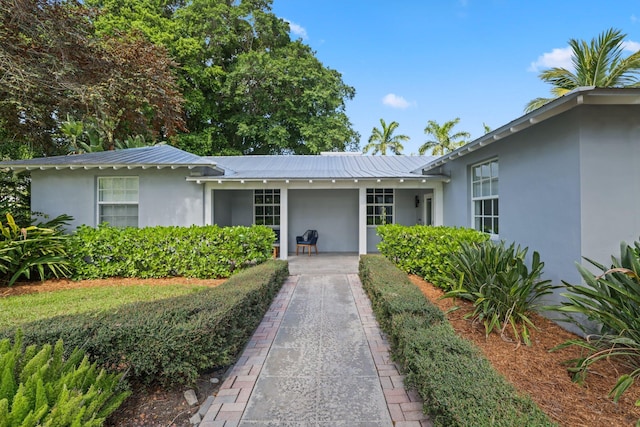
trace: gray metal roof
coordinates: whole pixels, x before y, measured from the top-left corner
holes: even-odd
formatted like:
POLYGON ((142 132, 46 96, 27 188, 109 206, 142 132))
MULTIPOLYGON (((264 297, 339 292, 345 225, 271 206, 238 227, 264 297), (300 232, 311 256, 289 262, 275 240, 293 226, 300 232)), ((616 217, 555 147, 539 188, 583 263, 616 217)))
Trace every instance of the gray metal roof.
POLYGON ((421 173, 412 172, 435 159, 431 156, 374 156, 352 155, 284 155, 282 156, 253 156, 207 157, 225 171, 223 176, 215 179, 334 179, 399 178, 425 178, 421 173))
POLYGON ((102 167, 197 167, 202 166, 215 167, 215 163, 210 159, 189 153, 168 145, 157 145, 148 147, 80 154, 37 158, 25 160, 17 160, 0 162, 0 167, 8 167, 14 170, 25 170, 54 168, 63 169, 68 168, 72 169, 102 167))

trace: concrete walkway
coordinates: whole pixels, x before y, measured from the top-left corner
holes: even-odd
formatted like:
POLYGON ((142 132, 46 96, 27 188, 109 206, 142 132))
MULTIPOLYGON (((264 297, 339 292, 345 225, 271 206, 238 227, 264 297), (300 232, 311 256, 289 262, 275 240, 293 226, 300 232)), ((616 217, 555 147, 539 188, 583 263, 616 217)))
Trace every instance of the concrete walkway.
POLYGON ((289 268, 291 274, 217 395, 201 408, 202 421, 200 427, 261 426, 377 426, 418 427, 432 425, 422 413, 422 403, 417 394, 404 389, 402 378, 390 358, 388 345, 373 316, 369 300, 363 291, 357 274, 358 256, 321 254, 289 258, 289 268))

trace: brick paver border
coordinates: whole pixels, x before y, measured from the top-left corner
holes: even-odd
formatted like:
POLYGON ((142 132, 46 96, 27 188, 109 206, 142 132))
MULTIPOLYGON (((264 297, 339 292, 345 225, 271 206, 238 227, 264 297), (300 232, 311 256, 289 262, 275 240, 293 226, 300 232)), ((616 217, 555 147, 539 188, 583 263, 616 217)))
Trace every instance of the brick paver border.
MULTIPOLYGON (((201 408, 200 414, 203 418, 198 427, 237 427, 247 404, 292 296, 300 276, 290 276, 286 281, 238 360, 214 397, 210 397, 201 408)), ((432 422, 422 412, 423 403, 416 391, 404 389, 403 378, 396 365, 391 359, 389 342, 379 327, 372 310, 370 301, 362 288, 358 274, 348 274, 347 277, 376 367, 388 409, 395 427, 432 427, 432 422)))

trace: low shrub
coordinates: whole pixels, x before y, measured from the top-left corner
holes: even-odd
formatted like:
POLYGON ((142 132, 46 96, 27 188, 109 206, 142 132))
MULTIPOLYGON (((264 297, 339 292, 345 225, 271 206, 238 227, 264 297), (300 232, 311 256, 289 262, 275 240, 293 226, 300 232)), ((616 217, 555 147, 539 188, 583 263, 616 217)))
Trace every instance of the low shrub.
POLYGON ((551 293, 558 286, 552 286, 550 280, 540 280, 544 263, 540 261, 539 252, 533 252, 531 270, 525 265, 528 248, 522 249, 513 244, 506 246, 504 242, 497 243, 489 241, 478 243, 463 243, 459 251, 451 254, 452 276, 446 280, 452 289, 444 295, 450 298, 458 297, 474 302, 474 310, 465 317, 484 323, 486 335, 499 328, 502 336, 509 325, 516 340, 520 342, 521 337, 526 344, 530 346, 529 327, 535 328, 529 317, 529 313, 540 307, 538 303, 543 296, 551 293))
POLYGON ((91 363, 83 351, 75 349, 65 361, 64 355, 63 341, 59 340, 54 347, 47 343, 39 348, 34 345, 23 348, 21 333, 17 331, 13 345, 8 338, 0 341, 0 427, 41 425, 52 426, 101 426, 107 417, 129 396, 130 392, 122 389, 120 385, 121 375, 111 374, 91 363))
POLYGON ((546 416, 529 398, 518 395, 517 391, 491 367, 489 363, 472 344, 457 336, 441 311, 427 300, 419 289, 410 282, 405 273, 401 272, 388 260, 381 256, 365 255, 360 260, 360 276, 365 290, 371 299, 377 319, 390 338, 394 358, 403 367, 408 385, 414 387, 425 401, 424 411, 430 415, 435 426, 553 426, 546 416))
POLYGON ((458 251, 462 242, 481 242, 488 239, 490 235, 467 228, 461 228, 438 226, 405 226, 393 224, 377 227, 377 233, 381 236, 382 240, 378 246, 380 253, 390 259, 403 271, 421 276, 437 286, 447 288, 447 283, 445 279, 451 275, 452 269, 449 259, 449 255, 458 251))
MULTIPOLYGON (((113 370, 125 372, 131 381, 148 383, 159 382, 165 385, 191 383, 200 372, 231 364, 242 349, 259 323, 288 274, 287 261, 272 260, 257 266, 241 271, 220 286, 189 295, 150 302, 127 304, 116 309, 70 316, 61 316, 21 325, 26 342, 40 344, 63 339, 69 345, 82 347, 98 363, 113 370)), ((12 334, 13 330, 6 330, 0 333, 5 336, 12 334)))
POLYGON ((0 285, 11 286, 19 279, 24 278, 28 280, 37 275, 42 281, 51 276, 60 277, 67 277, 71 272, 67 255, 67 246, 68 236, 63 233, 62 228, 72 217, 62 215, 49 221, 43 222, 36 225, 18 225, 11 214, 6 213, 6 227, 0 220, 0 285))
POLYGON ((271 228, 263 226, 241 227, 196 226, 186 227, 171 227, 163 226, 140 228, 119 228, 101 225, 96 228, 85 226, 80 226, 72 236, 69 253, 74 266, 74 279, 89 279, 111 277, 131 277, 144 278, 176 276, 206 278, 228 277, 239 269, 262 262, 270 258, 275 237, 271 228))
POLYGON ((586 258, 589 263, 603 273, 596 275, 578 263, 577 267, 585 284, 576 285, 563 282, 568 292, 560 294, 567 299, 557 310, 567 315, 582 314, 597 325, 595 331, 585 327, 585 323, 568 316, 567 321, 573 322, 587 334, 586 340, 571 340, 559 347, 562 348, 571 345, 576 345, 587 349, 587 356, 569 362, 573 365, 570 369, 575 381, 582 382, 592 364, 604 359, 613 358, 629 365, 630 373, 621 375, 610 394, 616 402, 620 397, 634 382, 640 375, 640 242, 635 242, 633 247, 623 242, 620 251, 620 258, 612 257, 612 265, 608 267, 586 258))

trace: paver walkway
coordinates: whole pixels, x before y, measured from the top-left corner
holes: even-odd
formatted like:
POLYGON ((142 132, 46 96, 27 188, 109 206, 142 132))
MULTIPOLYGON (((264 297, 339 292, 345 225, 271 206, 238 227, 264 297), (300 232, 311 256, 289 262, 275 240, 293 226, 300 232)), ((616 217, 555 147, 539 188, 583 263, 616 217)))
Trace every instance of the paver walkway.
POLYGON ((203 405, 200 427, 263 426, 383 426, 411 427, 430 426, 430 422, 422 413, 422 402, 416 393, 404 389, 402 378, 390 358, 389 345, 379 328, 372 313, 370 303, 355 272, 348 272, 357 268, 357 257, 354 265, 347 264, 346 270, 339 267, 340 263, 327 262, 329 274, 321 274, 317 266, 298 269, 300 265, 290 265, 291 272, 296 274, 289 277, 228 377, 215 397, 210 398, 210 405, 203 405))

